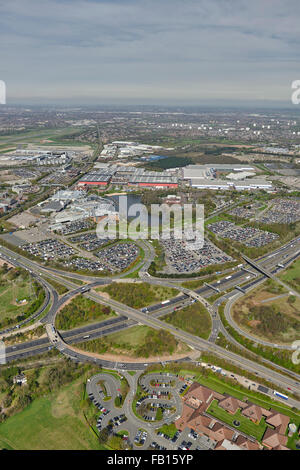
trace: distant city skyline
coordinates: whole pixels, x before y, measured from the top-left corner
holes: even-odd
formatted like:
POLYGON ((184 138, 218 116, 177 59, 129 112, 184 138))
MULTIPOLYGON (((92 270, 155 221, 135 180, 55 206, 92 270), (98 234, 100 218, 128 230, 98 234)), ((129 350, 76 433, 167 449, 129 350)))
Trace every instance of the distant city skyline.
POLYGON ((300 3, 296 0, 254 0, 250 2, 243 0, 62 0, 13 0, 6 2, 0 0, 0 79, 5 81, 7 88, 7 105, 14 104, 115 104, 128 105, 132 104, 199 105, 284 106, 291 107, 291 83, 300 78, 300 38, 299 25, 300 3))

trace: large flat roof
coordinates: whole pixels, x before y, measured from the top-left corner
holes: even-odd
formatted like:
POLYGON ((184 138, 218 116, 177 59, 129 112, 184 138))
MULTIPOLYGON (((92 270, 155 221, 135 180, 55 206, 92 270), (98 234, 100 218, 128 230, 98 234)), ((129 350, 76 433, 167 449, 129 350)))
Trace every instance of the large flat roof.
POLYGON ((226 180, 216 179, 210 180, 203 178, 191 178, 191 186, 218 187, 233 187, 231 186, 240 187, 258 187, 256 186, 265 187, 272 187, 272 183, 268 181, 264 180, 254 179, 250 179, 243 181, 230 180, 226 180))
POLYGON ((112 175, 111 173, 107 174, 108 173, 100 173, 102 174, 96 173, 91 173, 86 175, 85 175, 78 181, 81 182, 100 182, 104 181, 105 182, 109 181, 112 175))
POLYGON ((205 178, 191 178, 191 184, 194 185, 213 186, 229 186, 229 183, 231 183, 227 180, 214 179, 210 180, 205 178))
POLYGON ((167 183, 177 184, 178 182, 178 178, 173 176, 164 177, 156 176, 151 176, 147 175, 135 176, 135 175, 130 178, 129 182, 132 183, 150 183, 154 184, 158 183, 162 183, 169 184, 167 183))
POLYGON ((237 169, 247 169, 247 170, 251 168, 256 169, 256 167, 254 166, 242 164, 225 164, 211 163, 207 163, 209 164, 197 165, 188 165, 183 168, 188 169, 193 169, 197 170, 204 169, 208 169, 212 168, 217 169, 237 169))

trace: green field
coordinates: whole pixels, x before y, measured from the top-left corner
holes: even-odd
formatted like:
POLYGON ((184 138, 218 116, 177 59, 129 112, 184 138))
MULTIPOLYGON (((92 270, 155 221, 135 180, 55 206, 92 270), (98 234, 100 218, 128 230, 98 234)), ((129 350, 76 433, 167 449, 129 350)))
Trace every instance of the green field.
POLYGON ((152 356, 167 355, 175 353, 185 353, 189 351, 189 349, 184 343, 178 343, 172 334, 164 330, 155 330, 146 326, 134 326, 132 327, 112 334, 105 337, 96 339, 86 342, 78 343, 77 347, 84 350, 101 354, 108 353, 119 355, 126 355, 134 357, 143 357, 147 358, 152 356))
POLYGON ((109 307, 102 305, 87 298, 81 295, 79 295, 74 298, 66 305, 59 311, 56 317, 56 325, 58 329, 66 330, 87 324, 95 322, 106 320, 116 315, 109 307))
POLYGON ((106 352, 117 353, 121 350, 128 354, 141 344, 143 344, 148 333, 151 332, 151 328, 144 326, 133 326, 133 327, 114 333, 103 338, 98 338, 91 340, 87 342, 78 343, 77 347, 84 350, 101 354, 106 352))
POLYGON ((163 301, 175 296, 179 293, 177 289, 156 285, 152 285, 145 282, 135 283, 119 282, 115 282, 104 287, 100 287, 95 290, 108 293, 111 298, 134 308, 140 308, 154 304, 152 303, 163 301))
POLYGON ((287 283, 292 287, 299 292, 300 292, 300 259, 298 259, 282 273, 279 276, 281 280, 287 283))
POLYGON ((121 341, 128 344, 132 346, 136 346, 142 343, 145 339, 148 333, 152 331, 150 327, 146 326, 134 326, 131 328, 129 328, 121 332, 117 332, 110 335, 109 336, 109 340, 114 343, 118 343, 121 341))
POLYGON ((30 286, 25 282, 13 282, 12 285, 0 286, 0 319, 7 317, 13 318, 23 313, 26 309, 28 304, 32 299, 32 295, 30 291, 30 286), (17 304, 17 299, 21 300, 26 299, 27 302, 23 305, 21 304, 17 304))
POLYGON ((13 319, 26 313, 32 304, 36 299, 36 294, 34 286, 28 274, 25 270, 16 269, 12 268, 7 270, 3 266, 0 270, 0 323, 5 319, 13 319), (25 304, 17 303, 25 299, 25 304))
POLYGON ((159 427, 158 432, 162 432, 167 435, 171 438, 173 438, 177 431, 177 429, 174 423, 169 423, 171 424, 164 424, 160 429, 159 427))
MULTIPOLYGON (((60 144, 65 143, 69 145, 89 145, 89 143, 85 143, 78 141, 74 141, 74 137, 78 136, 78 133, 84 130, 84 128, 79 128, 68 127, 64 128, 42 129, 29 130, 13 133, 15 134, 4 135, 0 136, 0 142, 2 145, 7 144, 15 144, 15 142, 33 143, 37 143, 41 144, 40 140, 51 140, 55 144, 60 144)), ((44 144, 48 145, 52 143, 51 142, 44 144)))
POLYGON ((212 325, 210 316, 208 312, 204 306, 198 302, 196 302, 191 305, 179 310, 173 312, 165 316, 163 320, 187 332, 203 338, 207 340, 210 334, 212 325))
POLYGON ((218 406, 218 401, 214 399, 206 411, 206 412, 212 416, 219 419, 223 422, 231 426, 236 429, 241 431, 250 436, 252 436, 259 441, 261 441, 267 426, 265 422, 264 418, 262 418, 259 424, 254 423, 248 418, 243 416, 239 410, 234 414, 230 413, 218 406), (232 422, 236 420, 240 422, 240 426, 235 426, 232 422))
POLYGON ((288 291, 281 286, 273 281, 266 281, 264 284, 251 291, 245 296, 237 301, 232 308, 232 317, 237 324, 255 336, 277 343, 290 343, 298 338, 300 333, 300 319, 299 315, 300 309, 300 299, 295 296, 288 295, 288 291))
POLYGON ((97 438, 85 421, 83 413, 80 408, 80 403, 82 392, 82 378, 65 387, 49 396, 36 399, 33 403, 19 413, 7 419, 4 423, 0 424, 0 448, 19 450, 99 450, 104 448, 98 443, 97 438))

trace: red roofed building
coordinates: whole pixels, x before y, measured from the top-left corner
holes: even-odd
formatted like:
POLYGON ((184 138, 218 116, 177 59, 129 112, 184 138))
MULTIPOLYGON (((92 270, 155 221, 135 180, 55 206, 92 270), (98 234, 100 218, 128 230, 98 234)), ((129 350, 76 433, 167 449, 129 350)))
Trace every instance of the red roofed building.
POLYGON ((266 423, 274 427, 278 433, 279 432, 281 434, 285 434, 286 429, 289 423, 290 419, 289 417, 278 412, 273 410, 269 410, 273 413, 266 419, 266 423))
POLYGON ((277 432, 276 429, 267 428, 262 441, 262 444, 271 450, 288 450, 287 446, 286 445, 288 438, 285 436, 277 432))
POLYGON ((234 397, 223 395, 197 383, 193 383, 189 390, 183 398, 183 404, 182 415, 175 423, 176 427, 181 431, 188 427, 194 430, 201 436, 205 436, 211 443, 211 447, 217 450, 260 450, 264 446, 269 449, 276 450, 289 450, 286 446, 288 437, 285 434, 290 418, 272 409, 268 410, 255 404, 242 401, 234 397), (240 409, 243 416, 258 424, 263 417, 268 426, 263 437, 262 445, 252 437, 240 432, 236 429, 232 428, 221 421, 210 416, 206 411, 213 400, 217 400, 219 407, 234 415, 240 409))
POLYGON ((267 428, 263 437, 262 444, 268 448, 274 450, 289 450, 286 446, 288 438, 285 434, 288 425, 290 420, 288 416, 284 415, 273 410, 270 410, 271 414, 266 420, 266 423, 273 427, 273 429, 269 427, 267 428))
POLYGON ((218 406, 224 409, 229 412, 229 413, 234 414, 236 413, 238 409, 247 407, 247 404, 231 396, 229 396, 219 401, 218 406))
POLYGON ((248 450, 259 450, 261 449, 261 445, 257 442, 250 441, 250 440, 241 435, 240 434, 235 442, 237 445, 243 449, 248 450))
POLYGON ((272 412, 265 409, 259 406, 254 404, 250 404, 250 405, 243 409, 241 413, 242 413, 242 415, 248 418, 255 423, 259 423, 261 421, 262 417, 266 417, 266 418, 272 415, 272 412))

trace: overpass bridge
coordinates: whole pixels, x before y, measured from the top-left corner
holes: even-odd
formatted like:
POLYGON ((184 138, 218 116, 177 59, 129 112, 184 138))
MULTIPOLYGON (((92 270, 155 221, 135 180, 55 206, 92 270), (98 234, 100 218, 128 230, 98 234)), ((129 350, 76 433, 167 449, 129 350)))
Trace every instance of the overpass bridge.
POLYGON ((262 274, 269 278, 270 278, 274 279, 275 277, 272 273, 268 271, 259 264, 253 260, 249 258, 245 255, 242 255, 243 259, 251 266, 262 274))
MULTIPOLYGON (((300 293, 296 291, 290 286, 281 280, 272 272, 269 271, 264 268, 259 264, 253 260, 244 255, 242 255, 243 259, 250 265, 262 274, 267 277, 282 285, 289 293, 295 295, 296 297, 300 297, 300 293)), ((279 268, 276 269, 280 269, 280 266, 279 268)))

